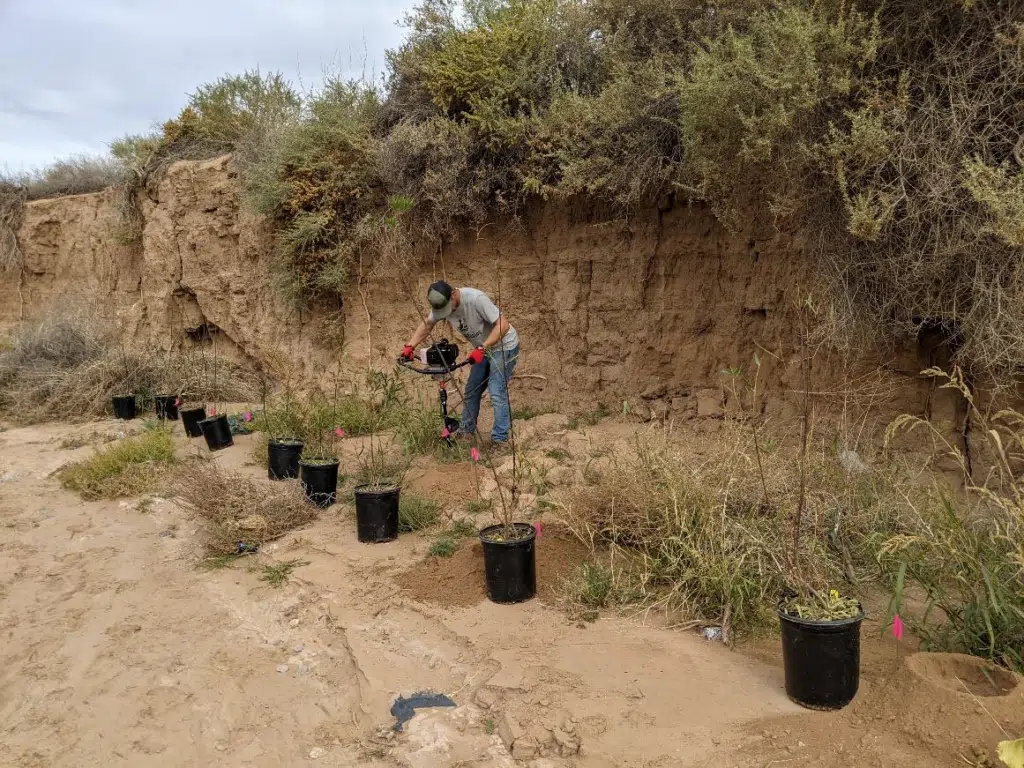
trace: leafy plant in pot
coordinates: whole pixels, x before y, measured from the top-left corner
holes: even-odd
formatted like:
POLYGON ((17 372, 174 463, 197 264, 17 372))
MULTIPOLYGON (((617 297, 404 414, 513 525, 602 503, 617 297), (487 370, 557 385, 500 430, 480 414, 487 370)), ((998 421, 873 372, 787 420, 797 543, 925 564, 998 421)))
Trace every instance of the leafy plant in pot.
POLYGON ((275 481, 298 478, 300 471, 300 461, 305 443, 298 436, 301 432, 301 427, 294 426, 302 422, 301 410, 287 383, 279 401, 272 409, 268 403, 268 385, 265 376, 261 380, 261 398, 263 408, 260 427, 268 436, 268 478, 275 481))
POLYGON ((335 380, 333 397, 329 408, 322 391, 316 391, 308 403, 305 422, 309 438, 306 443, 299 463, 301 480, 307 500, 319 507, 326 508, 334 504, 337 497, 339 462, 336 446, 336 440, 345 435, 337 422, 337 384, 335 380))
MULTIPOLYGON (((524 472, 516 448, 515 430, 513 428, 509 440, 512 468, 509 487, 504 486, 505 479, 498 473, 494 452, 486 447, 482 455, 477 447, 471 448, 471 457, 474 462, 482 460, 492 473, 497 486, 499 504, 496 509, 496 524, 482 529, 479 534, 484 556, 486 585, 489 598, 495 603, 517 603, 532 599, 536 594, 536 530, 533 524, 516 520, 521 502, 520 487, 524 472)), ((506 379, 505 392, 511 410, 511 402, 506 379)), ((490 353, 494 355, 502 354, 501 350, 490 353)))
POLYGON ((835 590, 810 583, 802 574, 801 526, 806 509, 807 467, 808 445, 813 412, 810 372, 812 356, 808 352, 809 325, 814 309, 810 296, 799 305, 802 400, 798 500, 793 519, 791 563, 792 567, 791 581, 796 586, 781 597, 778 608, 782 634, 782 648, 787 696, 797 704, 814 710, 835 710, 843 708, 853 700, 859 688, 860 654, 860 631, 864 613, 859 602, 835 590))
POLYGON ((371 433, 368 450, 359 454, 360 482, 354 489, 358 540, 363 543, 382 543, 398 538, 400 498, 402 483, 409 464, 409 459, 405 457, 394 461, 391 457, 398 451, 392 451, 371 433))
MULTIPOLYGON (((220 450, 234 445, 230 426, 226 414, 217 408, 216 401, 208 416, 199 422, 199 426, 206 441, 209 450, 214 451, 220 450)), ((216 335, 213 336, 212 387, 213 398, 216 398, 219 393, 218 386, 218 356, 216 335)))

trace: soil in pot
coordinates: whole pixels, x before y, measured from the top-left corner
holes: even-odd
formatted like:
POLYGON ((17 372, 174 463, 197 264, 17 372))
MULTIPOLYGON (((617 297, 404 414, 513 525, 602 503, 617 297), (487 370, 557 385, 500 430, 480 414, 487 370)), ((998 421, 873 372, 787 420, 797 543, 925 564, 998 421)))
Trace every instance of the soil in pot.
POLYGON ((137 414, 137 404, 135 395, 124 395, 122 396, 114 396, 112 399, 112 405, 115 418, 126 420, 131 420, 135 418, 137 414))
POLYGON ((324 508, 329 507, 335 503, 337 495, 339 461, 335 459, 300 459, 300 476, 307 500, 319 507, 324 508))
POLYGON ((304 444, 301 440, 278 438, 271 438, 268 443, 268 476, 270 480, 278 480, 293 479, 299 477, 299 464, 304 444))
POLYGON ((393 484, 384 485, 374 484, 363 484, 354 489, 356 511, 358 540, 363 543, 381 543, 391 541, 398 537, 399 517, 400 486, 393 484))
POLYGON ((155 410, 157 418, 163 420, 171 420, 176 421, 179 417, 179 412, 178 407, 179 399, 179 395, 157 395, 155 398, 155 410))
POLYGON ((536 532, 533 526, 527 523, 515 523, 511 532, 501 525, 491 526, 479 532, 483 549, 486 585, 489 598, 495 603, 516 603, 532 599, 536 593, 535 543, 536 532))
POLYGON ((219 415, 204 419, 199 424, 200 428, 210 450, 215 451, 224 449, 233 445, 233 439, 228 421, 226 415, 219 415))
POLYGON ((817 621, 798 617, 780 608, 778 612, 781 623, 786 693, 793 702, 810 709, 827 711, 841 709, 851 702, 856 695, 859 687, 860 657, 860 629, 864 616, 862 612, 855 617, 829 621, 817 621))
POLYGON ((204 435, 200 424, 206 417, 205 408, 200 407, 180 411, 180 415, 187 436, 191 438, 200 437, 204 435))

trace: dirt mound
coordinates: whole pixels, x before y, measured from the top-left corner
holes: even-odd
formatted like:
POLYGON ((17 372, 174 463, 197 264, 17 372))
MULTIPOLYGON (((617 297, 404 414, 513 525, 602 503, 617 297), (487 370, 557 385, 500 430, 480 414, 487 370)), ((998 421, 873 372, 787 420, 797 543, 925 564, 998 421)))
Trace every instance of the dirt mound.
POLYGON ((1019 679, 1010 671, 993 665, 982 659, 959 654, 923 653, 912 657, 906 662, 909 671, 926 683, 961 694, 968 694, 979 697, 992 697, 1005 696, 1011 693, 1018 687, 1019 679))
MULTIPOLYGON (((487 599, 482 547, 478 539, 465 543, 451 558, 428 557, 400 575, 396 580, 415 600, 447 607, 466 607, 475 605, 487 599)), ((563 584, 588 556, 588 549, 566 530, 544 528, 536 547, 538 596, 543 602, 554 603, 563 584)))

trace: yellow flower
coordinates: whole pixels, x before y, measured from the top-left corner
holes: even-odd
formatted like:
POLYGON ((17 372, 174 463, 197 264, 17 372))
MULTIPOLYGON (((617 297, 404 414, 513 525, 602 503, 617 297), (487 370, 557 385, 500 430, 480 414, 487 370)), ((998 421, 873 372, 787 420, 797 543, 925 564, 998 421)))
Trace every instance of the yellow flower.
POLYGON ((831 589, 829 594, 832 601, 838 601, 840 598, 839 592, 837 590, 833 589, 832 591, 831 589))

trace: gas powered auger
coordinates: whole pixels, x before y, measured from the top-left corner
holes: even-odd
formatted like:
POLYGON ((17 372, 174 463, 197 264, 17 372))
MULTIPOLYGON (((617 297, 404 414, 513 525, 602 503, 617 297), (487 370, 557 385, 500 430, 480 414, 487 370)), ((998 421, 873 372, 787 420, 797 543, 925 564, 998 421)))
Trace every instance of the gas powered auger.
POLYGON ((443 438, 449 446, 453 443, 452 437, 460 425, 460 420, 448 414, 448 384, 454 377, 454 371, 471 364, 471 360, 466 360, 461 363, 455 363, 459 355, 459 347, 443 339, 429 347, 419 350, 413 361, 400 357, 396 360, 400 366, 415 373, 429 376, 438 381, 440 414, 448 437, 443 438))

